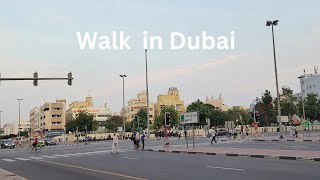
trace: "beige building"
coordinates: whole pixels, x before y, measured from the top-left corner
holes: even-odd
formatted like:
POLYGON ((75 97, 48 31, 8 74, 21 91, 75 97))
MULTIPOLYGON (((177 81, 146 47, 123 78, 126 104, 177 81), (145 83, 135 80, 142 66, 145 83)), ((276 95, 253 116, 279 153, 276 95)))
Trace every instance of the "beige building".
POLYGON ((172 88, 169 88, 168 93, 165 95, 159 95, 157 98, 157 103, 154 105, 155 109, 155 115, 159 117, 162 107, 167 106, 174 106, 176 110, 180 113, 186 112, 185 111, 184 101, 182 100, 180 100, 179 93, 178 89, 174 87, 170 87, 172 88))
POLYGON ((66 113, 66 120, 67 122, 73 120, 75 117, 76 119, 77 114, 81 112, 86 112, 92 115, 93 115, 94 120, 98 121, 99 127, 98 131, 102 131, 105 123, 113 114, 111 110, 108 107, 107 103, 102 107, 93 107, 93 98, 91 97, 86 97, 86 101, 82 102, 75 101, 69 105, 69 108, 66 113))
MULTIPOLYGON (((4 125, 3 129, 4 133, 2 134, 7 135, 13 134, 18 135, 19 129, 19 121, 13 121, 13 123, 9 123, 4 125)), ((27 131, 29 131, 30 125, 30 121, 28 120, 20 120, 20 132, 27 131)))
POLYGON ((32 132, 33 134, 38 133, 43 133, 43 132, 48 135, 49 135, 53 132, 60 132, 60 134, 64 132, 65 130, 65 122, 66 104, 66 100, 62 99, 60 100, 56 100, 56 102, 48 103, 43 104, 41 107, 37 107, 33 108, 30 112, 30 121, 32 132))
POLYGON ((213 96, 209 99, 207 97, 206 100, 204 103, 206 104, 210 104, 214 106, 215 108, 223 111, 227 111, 228 110, 228 106, 224 104, 224 102, 220 95, 219 99, 214 99, 213 96))
MULTIPOLYGON (((121 113, 121 115, 124 116, 126 121, 131 121, 137 114, 140 110, 140 109, 145 108, 146 110, 147 106, 147 95, 146 91, 141 91, 143 92, 138 93, 136 98, 134 98, 128 101, 128 105, 126 106, 124 112, 122 108, 121 113)), ((155 117, 154 110, 154 104, 153 102, 149 102, 149 117, 150 121, 153 121, 155 117)))

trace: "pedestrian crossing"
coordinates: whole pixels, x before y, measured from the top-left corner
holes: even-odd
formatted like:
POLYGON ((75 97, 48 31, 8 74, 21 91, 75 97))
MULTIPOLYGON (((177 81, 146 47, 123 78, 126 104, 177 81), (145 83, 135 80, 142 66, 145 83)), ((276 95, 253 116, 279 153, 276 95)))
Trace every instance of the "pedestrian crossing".
MULTIPOLYGON (((36 160, 53 159, 62 158, 77 157, 86 156, 102 154, 109 153, 113 151, 111 150, 106 150, 104 151, 98 151, 86 152, 82 152, 71 154, 70 153, 66 154, 60 154, 46 155, 36 156, 22 157, 6 158, 0 159, 0 161, 8 162, 25 161, 36 160)), ((123 149, 119 149, 119 152, 126 152, 133 151, 135 150, 123 149)))

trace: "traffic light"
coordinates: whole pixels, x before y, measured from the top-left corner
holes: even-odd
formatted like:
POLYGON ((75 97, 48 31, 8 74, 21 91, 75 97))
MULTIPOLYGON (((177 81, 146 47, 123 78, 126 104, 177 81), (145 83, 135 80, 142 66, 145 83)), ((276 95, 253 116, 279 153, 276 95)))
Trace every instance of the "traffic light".
POLYGON ((165 126, 171 126, 171 117, 170 112, 165 112, 165 126))
POLYGON ((72 86, 72 82, 73 78, 72 77, 72 73, 70 71, 68 74, 68 85, 71 86, 72 86))
POLYGON ((255 111, 256 122, 259 122, 260 116, 259 112, 257 111, 255 111))
POLYGON ((33 75, 34 81, 33 79, 33 84, 34 86, 38 86, 38 74, 36 71, 33 75))

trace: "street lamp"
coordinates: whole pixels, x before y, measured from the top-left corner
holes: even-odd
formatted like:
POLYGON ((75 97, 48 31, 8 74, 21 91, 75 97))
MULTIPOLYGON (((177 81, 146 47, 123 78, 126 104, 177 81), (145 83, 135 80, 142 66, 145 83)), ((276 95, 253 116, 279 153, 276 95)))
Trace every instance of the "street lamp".
POLYGON ((148 71, 147 56, 147 49, 145 49, 145 57, 146 73, 146 86, 147 102, 147 128, 148 138, 150 138, 150 120, 149 115, 150 117, 149 112, 149 98, 148 83, 148 71))
POLYGON ((125 127, 125 105, 124 90, 124 78, 127 77, 124 73, 123 75, 118 75, 122 78, 123 82, 123 122, 124 134, 124 138, 125 136, 125 130, 126 132, 125 127))
POLYGON ((3 111, 0 111, 0 135, 2 135, 2 131, 1 120, 1 116, 3 111))
POLYGON ((18 143, 20 148, 20 142, 21 144, 20 140, 21 142, 20 132, 21 124, 20 124, 21 110, 21 101, 24 99, 17 99, 19 102, 19 117, 18 132, 18 143))
POLYGON ((283 139, 282 125, 281 120, 281 112, 280 101, 280 97, 278 85, 278 77, 277 68, 276 59, 275 46, 274 35, 274 31, 273 27, 278 25, 278 20, 273 20, 275 21, 268 21, 266 22, 266 26, 271 26, 272 28, 272 34, 273 46, 274 62, 275 73, 276 83, 277 97, 277 101, 278 117, 279 125, 280 135, 280 139, 283 139))

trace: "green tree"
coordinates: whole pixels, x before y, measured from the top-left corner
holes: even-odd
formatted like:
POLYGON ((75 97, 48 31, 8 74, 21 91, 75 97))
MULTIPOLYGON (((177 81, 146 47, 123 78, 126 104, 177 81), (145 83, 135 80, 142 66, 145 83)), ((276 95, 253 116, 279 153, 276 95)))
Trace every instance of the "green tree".
POLYGON ((215 107, 209 104, 205 104, 201 101, 199 99, 196 101, 191 103, 187 108, 187 112, 194 112, 198 111, 199 113, 199 124, 201 125, 205 125, 206 123, 206 119, 208 118, 213 121, 215 121, 211 118, 213 118, 212 114, 215 109, 215 107))
MULTIPOLYGON (((283 87, 282 90, 280 105, 281 105, 281 115, 288 116, 292 115, 297 113, 297 105, 296 107, 297 102, 297 98, 293 95, 293 91, 288 87, 283 87)), ((277 101, 275 101, 276 106, 277 108, 277 101)))
POLYGON ((105 126, 108 131, 109 129, 109 132, 115 132, 117 131, 117 127, 123 127, 123 117, 121 116, 111 116, 111 118, 105 122, 105 126))
POLYGON ((253 119, 252 120, 250 112, 242 107, 238 106, 234 106, 228 110, 227 113, 228 119, 234 121, 238 120, 238 123, 241 124, 248 124, 252 123, 253 119), (240 118, 241 116, 241 120, 240 118))
POLYGON ((87 127, 87 130, 88 132, 92 131, 96 131, 98 128, 98 123, 97 121, 93 119, 93 115, 86 112, 79 112, 74 119, 68 122, 67 121, 66 127, 67 131, 72 131, 72 132, 76 131, 77 126, 79 132, 84 132, 86 129, 85 127, 87 127))
POLYGON ((169 112, 171 116, 171 126, 177 126, 179 121, 179 115, 177 111, 176 111, 174 106, 166 106, 162 107, 162 108, 159 116, 157 117, 156 118, 152 126, 153 128, 153 129, 157 130, 161 128, 164 124, 165 118, 164 114, 166 113, 164 112, 169 112))
POLYGON ((226 120, 227 122, 228 120, 228 116, 226 112, 219 110, 213 110, 210 114, 209 118, 210 120, 210 125, 213 126, 211 125, 216 126, 224 126, 226 120))
POLYGON ((305 100, 305 110, 306 118, 309 118, 310 120, 314 120, 320 116, 320 101, 318 99, 318 95, 313 93, 309 94, 308 94, 305 100))
POLYGON ((147 112, 146 108, 141 108, 138 112, 136 116, 137 118, 137 119, 133 119, 135 120, 131 123, 133 123, 133 127, 137 128, 138 126, 138 119, 139 117, 139 127, 143 128, 141 129, 146 129, 147 127, 147 112))
POLYGON ((261 99, 257 98, 256 110, 257 111, 259 112, 260 118, 260 123, 265 126, 269 126, 271 122, 272 123, 276 123, 276 112, 273 105, 273 99, 271 95, 270 91, 266 90, 264 94, 262 95, 261 99))

